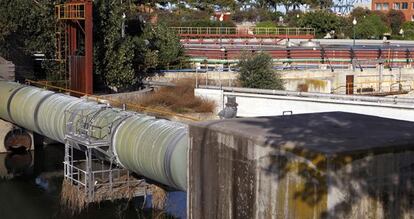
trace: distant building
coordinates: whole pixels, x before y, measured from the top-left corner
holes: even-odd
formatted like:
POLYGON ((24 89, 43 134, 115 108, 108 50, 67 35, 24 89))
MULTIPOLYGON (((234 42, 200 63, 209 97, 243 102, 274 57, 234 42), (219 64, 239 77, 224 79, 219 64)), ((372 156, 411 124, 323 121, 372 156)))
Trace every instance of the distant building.
POLYGON ((224 22, 225 21, 231 21, 231 13, 229 12, 215 12, 213 17, 215 18, 213 19, 219 21, 221 16, 224 22))
POLYGON ((155 9, 151 6, 150 5, 140 4, 137 8, 138 12, 141 13, 142 17, 145 21, 150 23, 153 24, 157 23, 158 20, 158 16, 155 9))
POLYGON ((405 17, 406 21, 414 21, 414 2, 406 0, 372 0, 371 7, 372 10, 381 11, 386 12, 391 9, 397 10, 401 10, 403 13, 405 17))

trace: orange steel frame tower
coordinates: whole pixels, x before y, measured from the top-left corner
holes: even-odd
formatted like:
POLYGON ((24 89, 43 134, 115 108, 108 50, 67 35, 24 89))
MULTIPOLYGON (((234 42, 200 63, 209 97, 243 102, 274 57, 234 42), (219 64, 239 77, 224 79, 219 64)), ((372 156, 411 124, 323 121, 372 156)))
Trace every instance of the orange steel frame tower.
POLYGON ((68 80, 70 89, 88 94, 93 94, 93 12, 92 10, 93 4, 92 0, 69 0, 68 2, 61 4, 55 6, 55 13, 58 24, 57 23, 56 40, 56 59, 64 66, 64 70, 68 77, 66 80, 68 80))

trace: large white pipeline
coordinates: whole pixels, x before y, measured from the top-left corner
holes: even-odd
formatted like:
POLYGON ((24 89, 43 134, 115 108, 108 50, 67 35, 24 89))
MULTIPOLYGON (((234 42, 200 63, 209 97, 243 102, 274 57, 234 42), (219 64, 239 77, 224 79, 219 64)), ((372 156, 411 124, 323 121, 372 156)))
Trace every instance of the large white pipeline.
POLYGON ((135 113, 130 113, 114 108, 104 108, 97 103, 62 94, 56 93, 35 87, 0 80, 0 117, 19 126, 38 133, 52 139, 63 143, 65 139, 66 126, 65 115, 68 111, 73 112, 71 121, 82 122, 79 118, 81 113, 87 112, 94 116, 93 122, 96 126, 108 124, 119 120, 122 116, 123 120, 109 131, 101 130, 108 133, 93 133, 98 135, 110 134, 111 143, 110 147, 113 151, 119 164, 136 173, 174 188, 185 191, 186 185, 188 134, 188 127, 183 124, 135 113))

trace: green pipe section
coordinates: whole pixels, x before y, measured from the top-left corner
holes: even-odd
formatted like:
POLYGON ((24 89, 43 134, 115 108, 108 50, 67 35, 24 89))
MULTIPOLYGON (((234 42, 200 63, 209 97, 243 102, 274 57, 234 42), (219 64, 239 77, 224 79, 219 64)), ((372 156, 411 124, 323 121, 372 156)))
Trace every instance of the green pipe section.
POLYGON ((16 92, 23 87, 22 85, 15 83, 2 81, 0 80, 1 85, 0 88, 0 117, 4 119, 4 120, 11 121, 11 119, 8 112, 8 105, 9 97, 13 95, 16 92))
POLYGON ((98 138, 108 137, 111 141, 110 150, 114 152, 117 162, 127 169, 146 177, 174 188, 185 191, 186 185, 188 134, 188 129, 186 125, 141 114, 123 111, 119 109, 107 107, 105 105, 96 103, 62 94, 55 93, 38 88, 0 80, 0 117, 17 125, 36 132, 54 140, 64 143, 67 121, 71 121, 73 125, 86 126, 90 123, 85 123, 85 115, 92 126, 97 127, 107 127, 101 129, 95 128, 92 136, 98 138))
POLYGON ((43 134, 50 138, 59 142, 64 142, 66 129, 66 119, 68 115, 65 114, 66 110, 70 110, 75 107, 82 108, 90 107, 97 104, 92 102, 87 102, 83 100, 77 98, 62 94, 56 94, 46 99, 39 107, 39 111, 37 115, 38 121, 38 125, 40 129, 40 134, 43 134))
POLYGON ((40 131, 36 125, 36 114, 36 108, 42 100, 49 95, 53 95, 53 92, 31 87, 23 87, 17 91, 9 103, 9 110, 10 108, 9 114, 12 121, 14 123, 29 130, 32 130, 39 133, 40 131))
POLYGON ((182 190, 186 189, 186 176, 187 158, 186 158, 188 142, 188 129, 185 125, 164 120, 157 119, 146 116, 135 116, 127 119, 121 124, 114 134, 113 141, 115 152, 120 163, 126 168, 155 180, 182 190))

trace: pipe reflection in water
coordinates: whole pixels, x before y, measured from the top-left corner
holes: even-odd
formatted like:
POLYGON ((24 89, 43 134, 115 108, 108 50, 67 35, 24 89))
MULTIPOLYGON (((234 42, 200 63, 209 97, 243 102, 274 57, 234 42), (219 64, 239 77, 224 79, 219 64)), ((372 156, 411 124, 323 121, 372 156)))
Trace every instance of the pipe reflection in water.
POLYGON ((63 167, 62 163, 64 155, 64 147, 60 144, 53 144, 40 147, 36 146, 34 151, 29 152, 33 160, 28 168, 18 175, 18 170, 23 170, 27 163, 25 156, 12 154, 0 154, 0 219, 19 218, 41 219, 50 218, 57 218, 61 219, 70 218, 82 219, 99 218, 123 218, 127 219, 144 218, 154 218, 162 214, 161 218, 185 218, 185 193, 181 192, 176 192, 168 195, 176 197, 175 199, 169 199, 170 203, 167 207, 167 212, 155 211, 151 209, 140 209, 143 205, 143 199, 135 198, 129 203, 124 200, 112 202, 104 202, 97 205, 92 205, 86 210, 77 215, 72 215, 62 210, 59 204, 60 192, 63 176, 63 167), (9 174, 6 165, 6 158, 11 160, 7 162, 11 171, 9 174), (23 161, 22 164, 15 161, 23 161), (11 174, 15 171, 16 175, 11 174), (1 177, 7 176, 7 179, 1 177))
POLYGON ((32 174, 33 170, 33 151, 27 151, 25 147, 21 147, 8 152, 0 154, 0 178, 9 179, 14 177, 25 176, 32 174))
POLYGON ((27 175, 27 173, 31 171, 33 158, 32 160, 32 153, 31 151, 23 150, 20 150, 16 151, 8 152, 4 160, 5 164, 4 164, 6 168, 8 173, 13 175, 14 176, 27 175))

